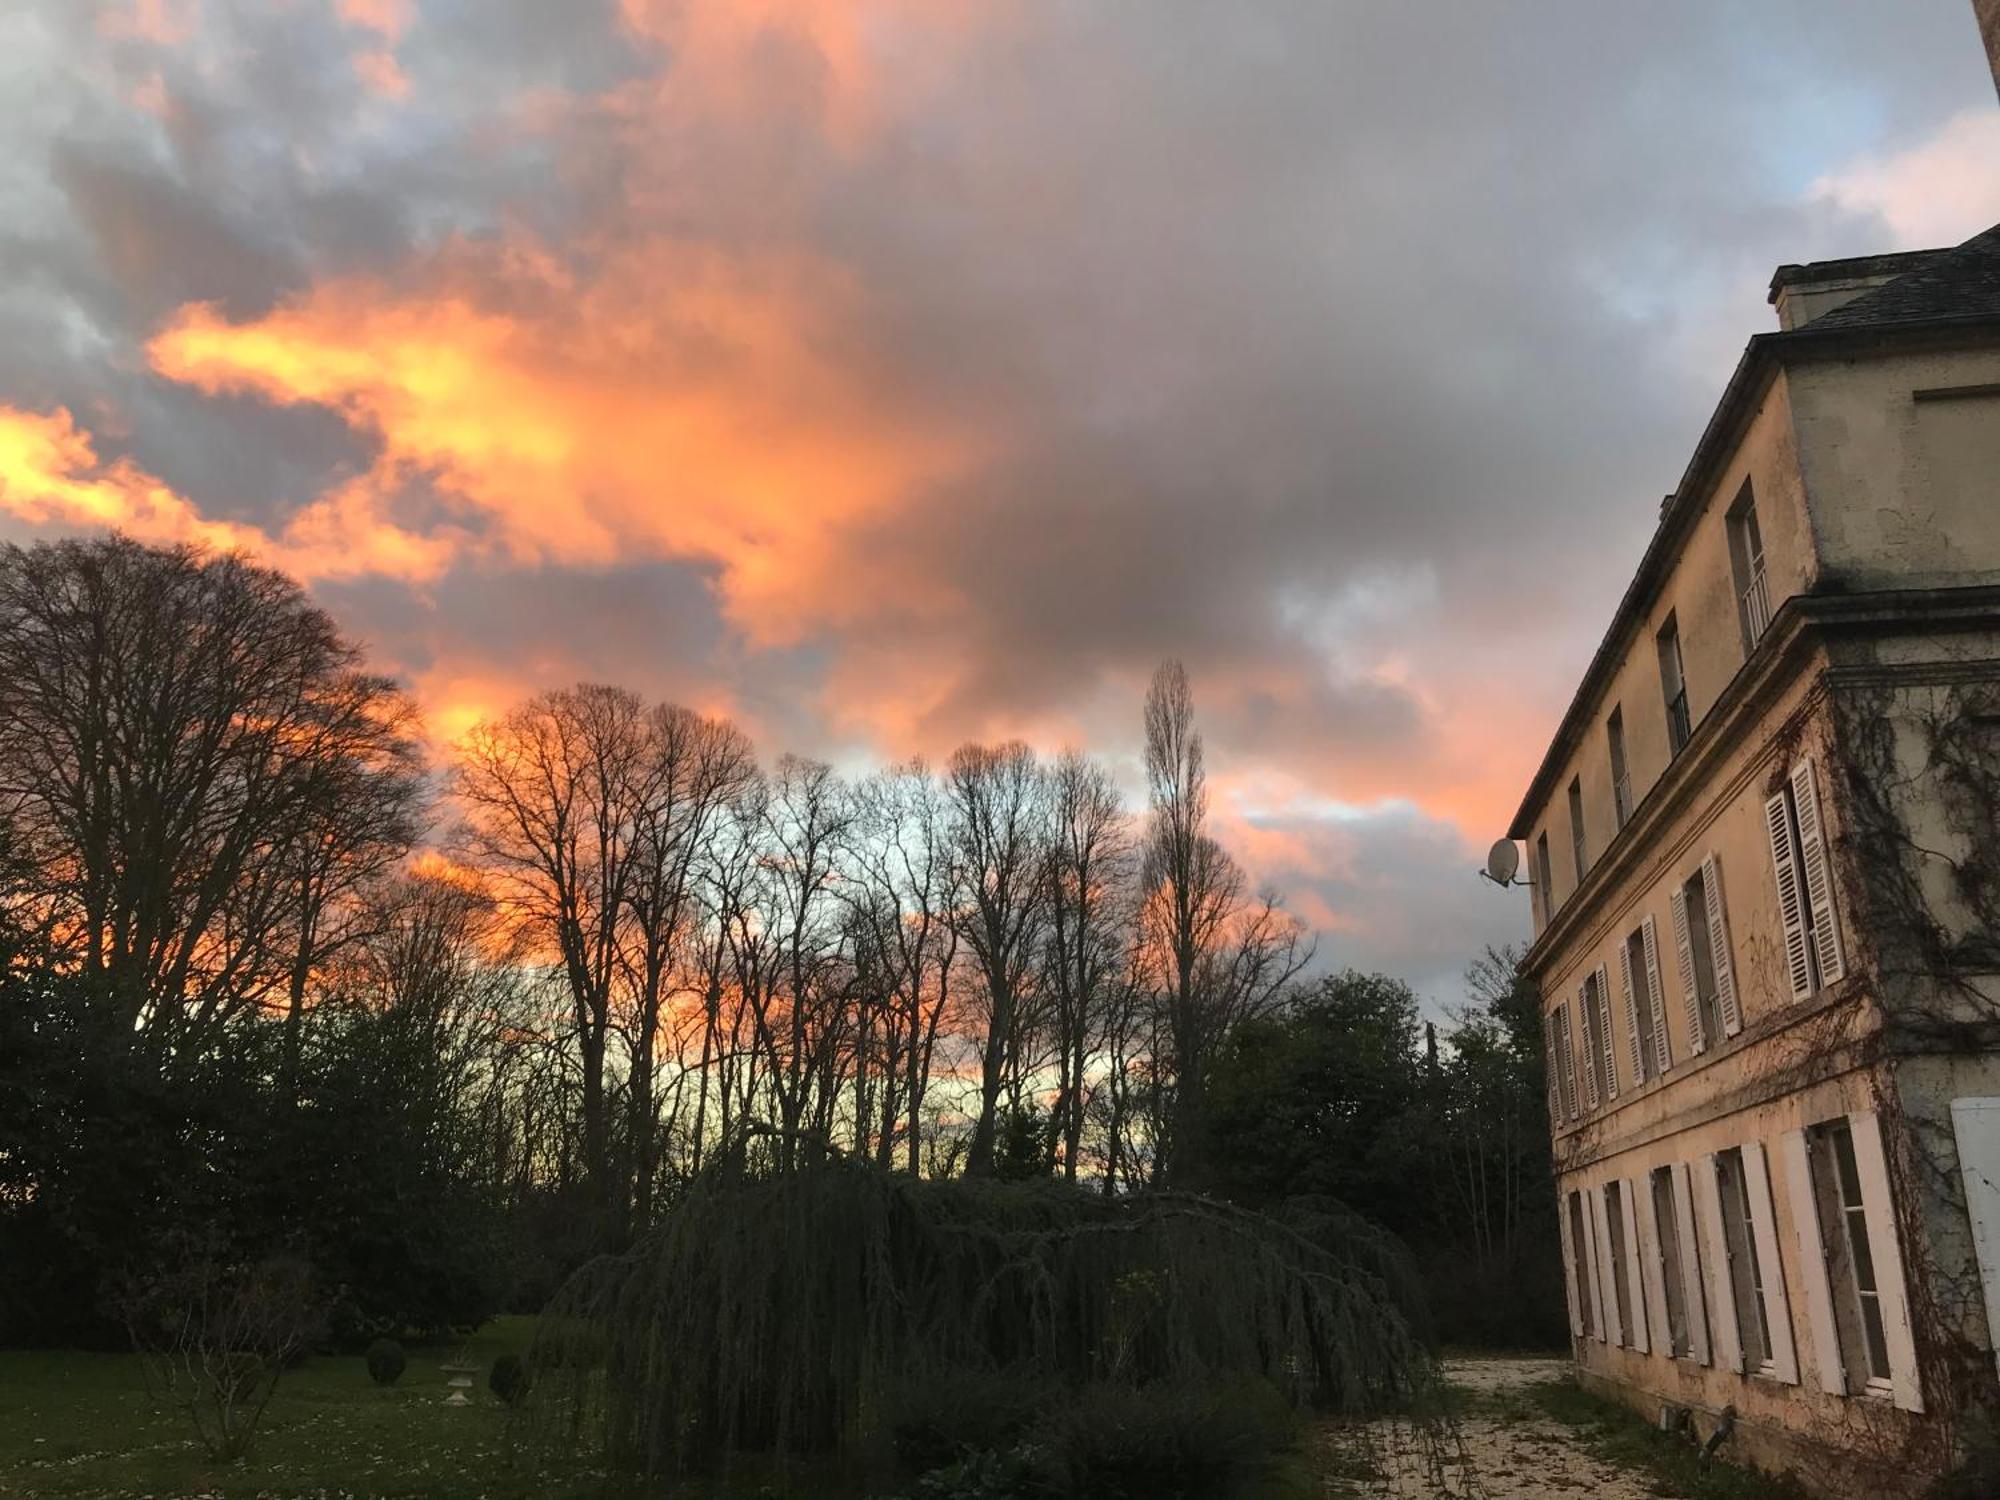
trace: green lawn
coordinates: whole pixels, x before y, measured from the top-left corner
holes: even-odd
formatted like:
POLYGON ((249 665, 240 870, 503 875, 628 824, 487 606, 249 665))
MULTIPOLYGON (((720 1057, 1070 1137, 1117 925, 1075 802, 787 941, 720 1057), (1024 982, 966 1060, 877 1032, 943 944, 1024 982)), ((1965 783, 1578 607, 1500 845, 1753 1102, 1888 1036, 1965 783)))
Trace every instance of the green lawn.
MULTIPOLYGON (((200 1447, 186 1416, 148 1394, 139 1361, 130 1354, 0 1352, 0 1496, 135 1497, 323 1497, 453 1496, 525 1497, 587 1494, 586 1475, 559 1484, 511 1459, 503 1409, 480 1380, 469 1408, 448 1407, 441 1364, 454 1350, 412 1349, 408 1368, 396 1386, 376 1387, 358 1357, 315 1357, 281 1379, 247 1459, 218 1465, 200 1447)), ((483 1367, 504 1350, 524 1353, 534 1325, 530 1318, 501 1318, 483 1327, 462 1352, 483 1367)))

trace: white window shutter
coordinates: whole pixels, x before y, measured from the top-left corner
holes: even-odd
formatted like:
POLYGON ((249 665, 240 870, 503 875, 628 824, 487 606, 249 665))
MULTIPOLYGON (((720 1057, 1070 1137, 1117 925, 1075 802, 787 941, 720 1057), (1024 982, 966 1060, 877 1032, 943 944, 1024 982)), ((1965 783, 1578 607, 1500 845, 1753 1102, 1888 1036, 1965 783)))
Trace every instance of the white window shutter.
POLYGON ((1632 1076, 1636 1087, 1644 1082, 1645 1074, 1641 1036, 1629 942, 1621 942, 1619 947, 1621 974, 1632 1065, 1632 1076))
POLYGON ((1652 1175, 1650 1171, 1635 1179, 1634 1185, 1640 1189, 1635 1204, 1639 1227, 1641 1258, 1647 1274, 1645 1307, 1652 1352, 1664 1359, 1674 1358, 1671 1323, 1667 1309, 1664 1282, 1665 1266, 1652 1189, 1652 1175))
POLYGON ((1638 1224, 1638 1211, 1635 1191, 1636 1179, 1627 1179, 1621 1185, 1620 1198, 1624 1229, 1631 1325, 1626 1331, 1626 1345, 1636 1352, 1645 1353, 1649 1351, 1648 1308, 1644 1270, 1645 1259, 1638 1224))
POLYGON ((1650 1001, 1654 1046, 1655 1068, 1662 1075, 1672 1066, 1655 918, 1649 914, 1642 923, 1642 943, 1646 971, 1645 980, 1650 1001))
POLYGON ((1771 1375, 1786 1384, 1798 1383, 1795 1344, 1775 1219, 1774 1204, 1764 1149, 1760 1141, 1749 1141, 1741 1149, 1754 1239, 1762 1283, 1763 1309, 1771 1340, 1771 1375))
POLYGON ((1562 1102, 1560 1060, 1560 1035, 1557 1012, 1551 1011, 1545 1018, 1545 1042, 1548 1102, 1551 1121, 1558 1127, 1565 1122, 1566 1113, 1562 1102))
POLYGON ((1920 1377, 1895 1214, 1878 1117, 1872 1111, 1849 1115, 1849 1124, 1868 1231, 1869 1248, 1876 1276, 1878 1296, 1888 1351, 1894 1404, 1903 1411, 1923 1411, 1920 1377))
POLYGON ((1603 1314, 1600 1324, 1600 1338, 1606 1342, 1623 1346, 1627 1336, 1616 1295, 1615 1272, 1611 1246, 1608 1206, 1601 1185, 1589 1191, 1600 1271, 1598 1276, 1599 1304, 1603 1314))
POLYGON ((1702 1260, 1711 1320, 1716 1365, 1742 1374, 1745 1367, 1729 1268, 1728 1247, 1721 1214, 1717 1180, 1717 1159, 1712 1153, 1698 1157, 1692 1177, 1695 1203, 1701 1228, 1702 1260))
POLYGON ((1691 1167, 1685 1163, 1676 1163, 1671 1172, 1684 1299, 1688 1322, 1690 1353, 1701 1364, 1708 1365, 1712 1358, 1706 1297, 1702 1271, 1703 1249, 1691 1186, 1691 1167))
POLYGON ((1599 1107, 1600 1101, 1596 1067, 1590 1055, 1592 1049, 1599 1045, 1595 1036, 1596 1024, 1589 993, 1590 984, 1588 980, 1578 986, 1577 1003, 1582 1022, 1585 1063, 1583 1071, 1585 1077, 1588 1108, 1594 1111, 1599 1107))
POLYGON ((1566 999, 1559 1007, 1561 1060, 1565 1107, 1569 1118, 1575 1120, 1579 1113, 1572 1020, 1569 1003, 1566 999))
MULTIPOLYGON (((1695 1056, 1705 1051, 1706 1043, 1703 1033, 1700 1004, 1693 959, 1688 907, 1685 886, 1674 888, 1670 898, 1671 918, 1676 946, 1679 976, 1683 994, 1690 1056, 1695 1056)), ((1696 914, 1696 920, 1705 920, 1705 914, 1696 914)))
POLYGON ((1988 1345, 2000 1358, 2000 1097, 1961 1097, 1952 1101, 1951 1111, 1961 1177, 1963 1181, 1975 1259, 1979 1269, 1988 1324, 1988 1345))
POLYGON ((1803 998, 1811 992, 1811 971, 1804 909, 1784 793, 1780 792, 1766 800, 1767 831, 1772 855, 1787 966, 1793 999, 1803 998))
POLYGON ((1780 1135, 1779 1152, 1799 1252, 1800 1280, 1804 1290, 1816 1372, 1820 1389, 1837 1396, 1846 1393, 1845 1371, 1839 1342, 1822 1233, 1805 1131, 1794 1129, 1780 1135))
POLYGON ((1580 1338, 1583 1334, 1581 1291, 1576 1282, 1577 1256, 1570 1225, 1569 1196, 1565 1191, 1558 1196, 1558 1216, 1561 1251, 1563 1258, 1563 1275, 1571 1330, 1574 1337, 1580 1338))
POLYGON ((1602 1212, 1598 1191, 1593 1187, 1582 1190, 1588 1241, 1587 1254, 1595 1319, 1596 1336, 1600 1342, 1609 1342, 1605 1280, 1608 1259, 1603 1252, 1602 1212))
POLYGON ((1619 1092, 1616 1046, 1609 1000, 1609 979, 1607 967, 1601 963, 1595 970, 1595 977, 1598 1005, 1598 1020, 1601 1031, 1600 1043, 1604 1057, 1606 1086, 1609 1098, 1615 1099, 1619 1092))
POLYGON ((1832 895, 1832 880, 1812 760, 1803 758, 1791 771, 1790 782, 1798 819, 1803 885, 1811 907, 1812 939, 1823 985, 1834 983, 1844 976, 1844 960, 1832 895))
POLYGON ((1734 977, 1725 899, 1719 861, 1714 854, 1705 857, 1702 867, 1712 963, 1719 1007, 1725 1036, 1734 1037, 1742 1028, 1742 1018, 1734 977))

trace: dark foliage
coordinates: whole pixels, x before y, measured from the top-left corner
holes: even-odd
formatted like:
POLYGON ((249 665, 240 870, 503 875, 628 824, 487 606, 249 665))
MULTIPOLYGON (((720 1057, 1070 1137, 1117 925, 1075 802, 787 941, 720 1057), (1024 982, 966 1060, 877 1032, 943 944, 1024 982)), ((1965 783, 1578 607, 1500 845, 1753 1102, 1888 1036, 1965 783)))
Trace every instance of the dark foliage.
MULTIPOLYGON (((711 1471, 744 1454, 865 1456, 891 1446, 921 1460, 971 1436, 1003 1444, 1016 1412, 1032 1409, 1043 1428, 1088 1395, 1115 1425, 1125 1390, 1163 1399, 1175 1391, 1246 1382, 1269 1387, 1272 1403, 1358 1412, 1427 1399, 1431 1362, 1372 1265, 1383 1249, 1318 1242, 1276 1220, 1208 1200, 1173 1194, 1110 1199, 1054 1184, 924 1183, 840 1164, 765 1180, 713 1176, 696 1183, 658 1232, 628 1254, 587 1267, 549 1310, 533 1362, 546 1371, 534 1427, 544 1440, 579 1446, 614 1465, 659 1474, 711 1471), (938 1392, 900 1410, 912 1391, 938 1392)), ((1091 1475, 1137 1459, 1108 1431, 1090 1448, 1079 1433, 1058 1445, 1091 1475)))
POLYGON ((365 1351, 365 1364, 371 1378, 377 1385, 386 1386, 396 1384, 407 1368, 407 1356, 401 1344, 393 1339, 376 1339, 365 1351))
POLYGON ((497 1356, 489 1370, 488 1385, 493 1394, 505 1405, 511 1407, 518 1406, 527 1396, 530 1385, 530 1378, 526 1364, 518 1355, 509 1352, 497 1356))
POLYGON ((1350 971, 1320 980, 1279 1015, 1243 1024, 1216 1060, 1207 1099, 1212 1189, 1232 1200, 1280 1212, 1296 1200, 1307 1215, 1340 1208, 1390 1229, 1408 1246, 1424 1292, 1411 1300, 1413 1321, 1447 1342, 1502 1347, 1559 1347, 1565 1340, 1538 1004, 1507 952, 1492 952, 1467 975, 1474 1002, 1440 1040, 1423 1025, 1415 993, 1397 980, 1350 971))

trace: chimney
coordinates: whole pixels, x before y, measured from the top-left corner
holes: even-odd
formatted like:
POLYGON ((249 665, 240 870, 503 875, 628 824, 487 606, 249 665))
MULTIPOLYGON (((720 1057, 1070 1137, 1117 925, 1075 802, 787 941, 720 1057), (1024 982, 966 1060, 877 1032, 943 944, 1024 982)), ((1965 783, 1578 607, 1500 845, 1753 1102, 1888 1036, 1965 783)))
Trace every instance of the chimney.
MULTIPOLYGON (((1781 330, 1792 331, 1906 273, 1920 268, 1947 252, 1935 249, 1779 266, 1772 276, 1768 300, 1775 306, 1781 330)), ((2000 0, 1989 0, 1999 10, 2000 0)))

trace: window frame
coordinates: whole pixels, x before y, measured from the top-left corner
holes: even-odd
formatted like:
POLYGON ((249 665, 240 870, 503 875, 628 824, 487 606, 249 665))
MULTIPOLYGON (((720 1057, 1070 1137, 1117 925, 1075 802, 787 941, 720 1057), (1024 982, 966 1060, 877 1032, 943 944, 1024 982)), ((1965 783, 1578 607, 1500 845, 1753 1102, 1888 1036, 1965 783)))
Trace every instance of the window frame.
POLYGON ((1684 661, 1676 612, 1670 612, 1655 636, 1660 670, 1662 694, 1667 723, 1670 760, 1678 756, 1692 738, 1693 726, 1684 661))
POLYGON ((1614 705, 1606 721, 1608 758, 1611 775, 1615 829, 1622 831, 1635 809, 1633 798, 1621 705, 1614 705))

